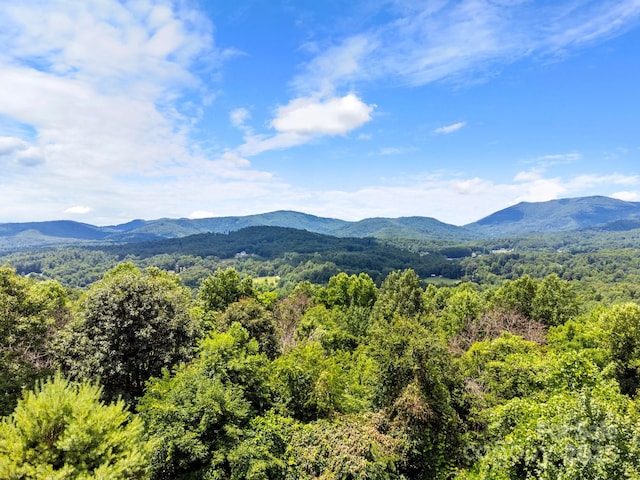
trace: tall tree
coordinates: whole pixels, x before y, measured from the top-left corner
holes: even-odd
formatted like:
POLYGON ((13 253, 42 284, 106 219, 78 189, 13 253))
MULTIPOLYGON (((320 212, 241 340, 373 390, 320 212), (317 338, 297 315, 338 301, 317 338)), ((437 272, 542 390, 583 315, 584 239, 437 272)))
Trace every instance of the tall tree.
POLYGON ((417 316, 424 311, 424 301, 423 297, 424 291, 421 285, 420 279, 414 270, 408 269, 409 270, 391 272, 384 280, 379 291, 373 310, 373 317, 376 319, 383 319, 389 321, 396 315, 400 315, 408 318, 417 316))
POLYGON ((194 344, 200 332, 196 322, 189 314, 189 294, 180 284, 178 277, 154 268, 142 272, 131 264, 121 264, 112 270, 100 281, 91 287, 81 305, 79 319, 69 324, 58 346, 59 361, 63 369, 75 378, 99 378, 104 388, 104 394, 109 399, 123 398, 129 403, 142 395, 145 383, 150 377, 160 375, 162 370, 192 357, 194 344))
POLYGON ((218 328, 222 330, 226 330, 235 322, 240 323, 249 332, 250 336, 256 339, 260 347, 261 352, 265 353, 271 359, 275 358, 279 352, 279 340, 272 312, 268 311, 264 306, 255 299, 244 299, 230 304, 224 312, 218 316, 216 323, 218 328))
POLYGON ((175 479, 230 478, 230 467, 227 456, 239 441, 251 418, 265 410, 267 406, 266 368, 268 361, 265 355, 258 352, 258 344, 239 323, 234 323, 225 333, 213 333, 201 342, 198 357, 188 364, 181 364, 171 375, 167 370, 162 377, 153 379, 149 384, 147 390, 138 407, 153 437, 157 440, 151 464, 151 479, 175 479))
POLYGON ((0 266, 0 415, 7 415, 13 410, 23 388, 31 388, 37 378, 43 378, 50 374, 53 361, 52 344, 59 330, 71 317, 67 293, 63 287, 54 281, 37 282, 21 277, 12 268, 0 266))
POLYGON ((556 273, 547 276, 540 282, 537 289, 531 305, 531 315, 533 319, 551 326, 560 325, 579 314, 579 305, 577 293, 574 287, 570 282, 560 279, 556 273))
POLYGON ((623 393, 632 395, 636 393, 640 385, 640 305, 629 303, 624 305, 616 306, 602 314, 602 319, 604 323, 610 326, 609 345, 610 353, 614 363, 616 377, 623 393))
POLYGON ((533 303, 538 287, 537 282, 527 275, 525 275, 515 280, 506 280, 495 293, 493 300, 495 306, 503 310, 512 311, 528 318, 532 318, 533 303))
POLYGON ((238 301, 242 298, 251 298, 256 296, 251 277, 241 278, 238 272, 230 267, 225 270, 219 269, 216 272, 205 279, 200 286, 198 294, 198 298, 205 310, 210 311, 223 311, 231 304, 238 301))
POLYGON ((397 315, 389 322, 381 322, 371 335, 370 352, 377 364, 375 404, 385 412, 389 419, 392 435, 402 439, 403 463, 401 470, 409 478, 449 478, 460 452, 463 425, 458 410, 462 386, 461 377, 454 365, 450 355, 439 338, 415 319, 407 319, 397 315))
POLYGON ((326 288, 319 293, 320 300, 328 307, 340 306, 343 307, 373 307, 377 296, 377 289, 371 277, 365 273, 356 274, 350 276, 342 272, 330 278, 326 288))
POLYGON ((487 452, 472 472, 459 478, 479 480, 559 479, 574 480, 590 479, 599 480, 640 478, 639 418, 637 408, 628 397, 621 395, 614 382, 606 382, 595 387, 571 391, 557 391, 547 399, 533 398, 516 398, 494 409, 490 417, 490 433, 492 440, 487 442, 487 452))
POLYGON ((329 355, 318 341, 304 341, 272 362, 270 384, 273 398, 277 407, 286 414, 302 421, 308 421, 329 417, 337 413, 349 413, 363 410, 367 406, 369 393, 368 386, 360 384, 359 377, 368 366, 366 358, 362 355, 346 353, 339 355, 329 355))

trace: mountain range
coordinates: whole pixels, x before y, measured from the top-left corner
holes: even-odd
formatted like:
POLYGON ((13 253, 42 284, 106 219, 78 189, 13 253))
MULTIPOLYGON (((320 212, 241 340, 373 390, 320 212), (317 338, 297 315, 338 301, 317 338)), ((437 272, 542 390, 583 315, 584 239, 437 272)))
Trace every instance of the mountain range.
POLYGON ((68 220, 15 223, 0 223, 0 252, 45 246, 77 244, 140 242, 183 237, 203 233, 227 233, 254 226, 273 226, 290 228, 339 237, 359 237, 450 240, 459 242, 486 238, 519 237, 535 233, 569 232, 588 229, 603 230, 629 230, 640 228, 640 202, 630 202, 602 196, 591 196, 538 202, 523 202, 496 212, 475 222, 462 226, 451 225, 429 217, 371 218, 352 222, 338 219, 321 217, 293 211, 279 211, 254 215, 219 217, 200 219, 177 219, 137 220, 113 226, 97 226, 68 220))

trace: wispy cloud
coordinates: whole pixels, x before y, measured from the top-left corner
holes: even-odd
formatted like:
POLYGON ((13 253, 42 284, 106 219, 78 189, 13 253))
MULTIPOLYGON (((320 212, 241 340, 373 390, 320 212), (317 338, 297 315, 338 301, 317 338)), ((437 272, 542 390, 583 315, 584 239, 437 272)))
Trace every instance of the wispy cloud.
POLYGON ((440 127, 433 130, 433 133, 437 135, 448 134, 450 134, 459 130, 465 126, 466 126, 466 122, 458 122, 456 123, 440 127))
POLYGON ((419 150, 415 147, 383 147, 377 151, 369 153, 369 156, 394 156, 403 155, 409 153, 419 150))
POLYGON ((23 151, 28 148, 28 143, 19 138, 15 137, 0 137, 0 156, 6 156, 14 154, 19 151, 23 151))
POLYGON ((251 116, 250 112, 245 108, 238 108, 230 111, 230 120, 233 126, 240 128, 246 128, 245 123, 251 116))
POLYGON ((544 4, 520 1, 500 2, 485 0, 442 1, 430 2, 408 0, 393 3, 398 7, 388 22, 340 39, 310 60, 301 74, 291 82, 297 90, 331 92, 345 85, 352 85, 356 82, 376 82, 415 85, 420 85, 443 80, 463 80, 473 73, 475 79, 490 68, 510 63, 526 57, 561 55, 587 44, 619 35, 640 22, 640 2, 636 0, 604 0, 600 2, 581 0, 554 2, 544 4))
POLYGON ((549 165, 552 165, 560 163, 569 163, 582 159, 582 154, 575 152, 570 153, 556 154, 550 154, 539 157, 535 160, 545 162, 549 165))
POLYGON ((566 153, 561 153, 547 154, 523 161, 520 163, 535 165, 535 169, 541 170, 545 170, 553 166, 560 165, 571 164, 580 161, 584 156, 579 152, 568 152, 566 153))
POLYGON ((617 186, 620 185, 636 185, 640 184, 640 175, 628 175, 614 174, 606 175, 584 174, 574 176, 569 185, 572 190, 582 190, 605 185, 617 186))

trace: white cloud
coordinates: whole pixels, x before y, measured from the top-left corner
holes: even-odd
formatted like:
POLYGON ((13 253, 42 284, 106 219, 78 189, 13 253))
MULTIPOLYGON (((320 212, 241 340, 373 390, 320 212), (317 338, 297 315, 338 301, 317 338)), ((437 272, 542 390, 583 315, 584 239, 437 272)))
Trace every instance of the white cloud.
POLYGON ((560 163, 569 163, 582 159, 582 154, 575 152, 570 153, 556 154, 552 154, 544 155, 538 158, 538 160, 547 161, 549 165, 560 163))
POLYGON ((197 210, 188 215, 188 218, 193 219, 201 219, 215 217, 215 213, 210 211, 202 210, 197 210))
POLYGON ((307 73, 293 79, 292 85, 299 91, 323 95, 330 95, 334 94, 336 83, 344 82, 351 78, 359 78, 363 76, 363 67, 362 62, 375 51, 378 46, 378 41, 367 34, 363 34, 347 38, 341 45, 330 47, 321 54, 315 57, 307 66, 307 73))
POLYGON ((607 175, 583 174, 582 175, 578 175, 573 178, 570 185, 573 190, 581 190, 588 189, 605 185, 635 185, 640 184, 640 176, 636 175, 629 175, 613 174, 607 175))
POLYGON ((68 208, 64 210, 64 213, 76 214, 81 215, 87 214, 93 211, 94 210, 90 207, 86 206, 82 206, 78 205, 80 206, 75 206, 68 208))
POLYGON ((418 149, 414 147, 382 147, 378 151, 369 153, 369 156, 393 156, 402 155, 413 152, 417 151, 418 149))
POLYGON ((298 191, 287 190, 287 194, 279 196, 279 208, 302 211, 321 216, 354 220, 370 217, 428 216, 449 223, 460 225, 470 223, 501 209, 523 201, 536 202, 568 197, 598 194, 589 189, 580 179, 586 177, 598 179, 600 191, 611 187, 609 180, 634 182, 640 186, 640 180, 633 176, 626 177, 622 175, 609 176, 585 175, 564 177, 560 176, 547 177, 542 173, 530 176, 524 175, 514 182, 497 182, 486 178, 465 176, 457 173, 439 172, 416 177, 406 178, 403 182, 396 178, 392 183, 382 183, 354 190, 298 191))
POLYGON ((512 203, 527 202, 539 202, 551 200, 566 196, 571 196, 572 192, 567 184, 567 180, 560 178, 544 178, 540 177, 517 185, 521 190, 515 191, 516 195, 512 203))
POLYGON ((538 180, 542 178, 543 170, 537 169, 534 169, 520 172, 514 177, 514 181, 519 182, 529 182, 538 180))
POLYGON ((189 64, 199 55, 208 54, 212 47, 211 28, 208 21, 194 11, 177 3, 160 3, 143 0, 124 4, 109 0, 93 0, 79 1, 55 0, 45 1, 31 0, 3 5, 2 11, 5 27, 2 36, 3 43, 20 65, 34 63, 41 69, 55 74, 98 83, 102 90, 117 92, 123 81, 129 88, 144 90, 160 86, 152 79, 159 78, 164 82, 181 85, 185 82, 199 82, 183 67, 189 64))
POLYGON ((270 125, 277 133, 271 136, 263 135, 247 135, 245 144, 237 149, 240 154, 250 156, 271 150, 286 148, 306 143, 317 137, 328 136, 344 135, 371 120, 371 115, 376 106, 365 104, 356 94, 351 93, 341 97, 320 98, 314 97, 302 97, 294 99, 286 105, 278 108, 270 125))
POLYGON ((434 135, 435 134, 450 134, 459 130, 465 126, 467 122, 458 122, 456 123, 440 127, 433 130, 434 135))
POLYGON ((46 156, 45 152, 41 148, 33 146, 28 146, 27 148, 20 150, 16 152, 15 159, 16 163, 22 166, 29 167, 35 167, 45 163, 46 161, 46 156))
POLYGON ((574 163, 581 160, 583 157, 580 152, 570 152, 566 153, 548 154, 531 159, 523 161, 524 164, 532 164, 536 165, 536 168, 540 170, 545 170, 556 165, 561 165, 574 163))
POLYGON ((616 192, 610 195, 613 199, 614 198, 625 201, 634 202, 640 202, 640 192, 636 191, 619 191, 621 192, 616 192))
POLYGON ((493 186, 492 182, 476 177, 470 179, 464 180, 454 180, 451 182, 451 186, 455 192, 465 196, 472 195, 476 195, 485 193, 491 190, 493 186))
POLYGON ((278 108, 276 117, 271 122, 271 126, 279 132, 305 136, 330 135, 343 135, 367 122, 371 119, 371 114, 375 106, 366 104, 353 93, 342 97, 335 97, 320 101, 314 98, 298 98, 291 101, 288 105, 278 108))
MULTIPOLYGON (((172 163, 176 158, 188 158, 183 131, 182 105, 178 96, 182 91, 198 86, 199 80, 188 71, 196 55, 215 55, 208 25, 193 12, 170 4, 158 5, 144 1, 125 3, 106 0, 68 1, 55 0, 48 2, 32 1, 5 3, 0 8, 5 27, 1 36, 5 53, 0 59, 0 91, 13 93, 0 96, 0 114, 32 127, 38 135, 28 148, 40 150, 40 158, 48 159, 41 175, 68 176, 103 185, 106 178, 132 171, 161 168, 164 162, 172 163)), ((31 165, 38 164, 31 152, 21 154, 31 165)))

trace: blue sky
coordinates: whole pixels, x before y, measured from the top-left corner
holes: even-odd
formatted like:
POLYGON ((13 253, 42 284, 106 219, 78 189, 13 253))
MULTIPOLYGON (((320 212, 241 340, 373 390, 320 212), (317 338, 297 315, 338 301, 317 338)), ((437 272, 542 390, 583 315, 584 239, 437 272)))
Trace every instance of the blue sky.
POLYGON ((640 0, 459 0, 355 0, 351 1, 255 0, 222 1, 0 0, 0 222, 70 219, 102 225, 143 218, 243 215, 284 209, 349 220, 371 217, 427 216, 461 226, 514 203, 597 194, 640 202, 640 0))

